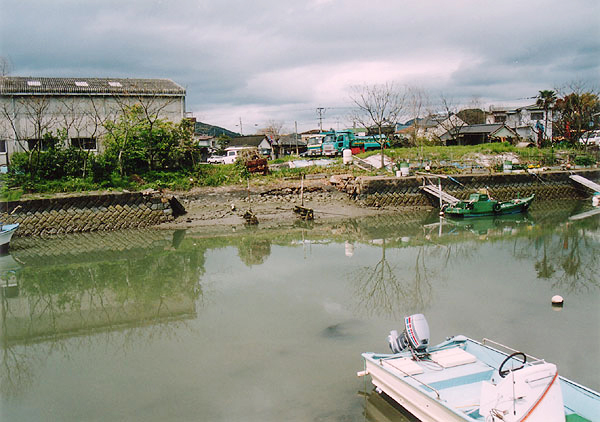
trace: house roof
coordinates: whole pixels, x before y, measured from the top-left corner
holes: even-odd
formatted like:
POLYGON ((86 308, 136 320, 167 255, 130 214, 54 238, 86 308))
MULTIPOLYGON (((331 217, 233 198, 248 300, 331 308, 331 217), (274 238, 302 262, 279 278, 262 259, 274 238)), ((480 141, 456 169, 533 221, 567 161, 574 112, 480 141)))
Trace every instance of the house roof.
POLYGON ((306 141, 303 141, 300 137, 296 137, 296 136, 297 135, 294 134, 290 135, 286 135, 282 136, 276 141, 277 145, 282 146, 290 146, 295 147, 296 145, 301 146, 305 146, 307 145, 306 141))
POLYGON ((530 105, 522 106, 512 106, 508 107, 500 106, 490 106, 490 113, 506 113, 511 114, 516 113, 522 110, 538 110, 543 111, 544 109, 535 104, 530 105))
MULTIPOLYGON (((503 124, 478 124, 465 126, 459 128, 451 129, 455 134, 461 135, 465 135, 486 134, 490 136, 507 135, 517 136, 517 133, 512 129, 503 124)), ((451 136, 448 130, 440 137, 444 140, 448 140, 451 136)))
POLYGON ((251 136, 243 136, 232 138, 229 144, 229 147, 237 147, 235 146, 241 147, 245 146, 252 147, 258 147, 263 140, 265 139, 265 135, 255 135, 251 136))
POLYGON ((491 133, 496 131, 503 127, 503 124, 479 124, 475 125, 470 125, 461 127, 458 132, 461 134, 488 133, 491 133))
POLYGON ((133 95, 185 96, 185 89, 171 80, 167 79, 133 79, 111 78, 63 78, 41 77, 17 77, 7 76, 0 78, 0 95, 109 95, 117 95, 129 96, 133 95))
POLYGON ((314 135, 319 134, 322 132, 318 129, 314 129, 310 130, 300 133, 300 135, 314 135))

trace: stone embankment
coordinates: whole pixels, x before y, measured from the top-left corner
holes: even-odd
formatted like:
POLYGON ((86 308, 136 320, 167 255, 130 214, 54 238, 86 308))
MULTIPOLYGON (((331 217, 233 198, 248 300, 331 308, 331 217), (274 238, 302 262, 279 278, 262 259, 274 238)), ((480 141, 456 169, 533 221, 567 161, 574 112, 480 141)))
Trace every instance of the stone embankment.
POLYGON ((282 182, 275 186, 246 188, 240 187, 221 187, 181 193, 185 210, 176 197, 152 191, 137 193, 116 193, 18 201, 2 204, 0 222, 21 224, 15 236, 39 236, 66 233, 108 231, 155 226, 174 228, 191 228, 197 226, 236 225, 245 223, 241 215, 250 208, 261 223, 266 222, 289 221, 295 217, 292 211, 294 205, 302 204, 315 210, 315 216, 355 217, 395 212, 399 209, 438 206, 438 199, 424 192, 423 184, 441 184, 442 190, 460 199, 466 198, 470 193, 483 188, 488 189, 492 197, 502 200, 536 194, 536 204, 546 200, 584 198, 590 195, 590 191, 571 180, 569 175, 576 173, 598 183, 600 179, 600 169, 590 169, 573 172, 561 171, 536 173, 475 175, 455 175, 443 178, 421 175, 406 177, 354 177, 350 175, 338 175, 325 179, 305 183, 302 190, 300 181, 282 182), (184 219, 174 219, 184 213, 187 209, 188 213, 184 219))
POLYGON ((600 177, 600 169, 587 169, 574 172, 566 171, 537 172, 527 173, 508 173, 481 175, 453 175, 449 177, 440 177, 421 175, 406 177, 350 177, 338 176, 333 180, 339 188, 367 206, 383 207, 388 206, 436 206, 439 200, 431 195, 426 194, 423 189, 423 185, 430 184, 438 187, 441 182, 441 189, 445 192, 460 199, 465 199, 471 193, 480 189, 487 189, 492 197, 499 200, 507 200, 519 196, 523 197, 536 194, 536 201, 545 200, 586 198, 590 194, 589 190, 572 181, 569 176, 575 173, 593 181, 598 181, 600 177))
POLYGON ((2 204, 0 215, 1 221, 6 224, 19 223, 18 236, 35 236, 68 233, 99 231, 109 231, 132 228, 149 227, 169 221, 174 218, 174 210, 180 210, 176 199, 153 192, 136 193, 117 193, 37 199, 14 201, 2 204))

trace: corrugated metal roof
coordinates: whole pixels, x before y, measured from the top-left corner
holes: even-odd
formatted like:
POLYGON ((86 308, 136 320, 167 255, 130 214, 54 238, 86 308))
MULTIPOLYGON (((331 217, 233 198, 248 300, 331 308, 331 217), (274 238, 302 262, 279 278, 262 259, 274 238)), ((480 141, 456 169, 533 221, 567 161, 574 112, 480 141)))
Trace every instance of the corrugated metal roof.
POLYGON ((116 95, 154 95, 185 96, 185 89, 171 80, 167 79, 132 79, 110 78, 60 78, 38 77, 19 77, 8 76, 0 78, 0 95, 38 95, 42 94, 55 95, 116 95))

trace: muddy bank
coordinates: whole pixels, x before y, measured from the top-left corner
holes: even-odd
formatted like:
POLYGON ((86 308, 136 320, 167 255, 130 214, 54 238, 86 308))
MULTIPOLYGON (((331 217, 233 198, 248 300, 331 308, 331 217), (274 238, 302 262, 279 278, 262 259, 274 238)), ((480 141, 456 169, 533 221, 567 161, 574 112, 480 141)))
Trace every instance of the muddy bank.
MULTIPOLYGON (((438 184, 443 191, 459 199, 465 199, 470 193, 483 189, 499 200, 536 195, 536 202, 549 200, 582 199, 590 195, 590 190, 570 178, 576 172, 556 171, 540 172, 522 172, 479 175, 465 174, 439 178, 435 175, 421 175, 406 177, 362 176, 356 178, 350 175, 335 175, 328 178, 283 181, 268 185, 257 185, 245 187, 224 187, 208 189, 199 189, 175 195, 183 202, 188 214, 160 226, 167 228, 188 228, 219 225, 236 225, 245 224, 244 213, 252 212, 261 225, 289 223, 299 220, 293 208, 301 205, 314 211, 315 220, 365 217, 363 216, 392 214, 415 209, 429 209, 439 203, 433 192, 437 192, 438 184), (431 192, 425 193, 424 184, 432 188, 431 192)), ((600 179, 600 169, 582 169, 576 173, 591 181, 600 179)))
MULTIPOLYGON (((246 225, 244 214, 249 210, 257 217, 260 227, 292 224, 300 219, 293 211, 295 206, 303 206, 314 210, 315 222, 329 220, 391 214, 417 208, 415 207, 390 207, 380 208, 369 206, 364 206, 362 202, 353 200, 348 194, 339 190, 330 183, 329 179, 305 180, 303 184, 300 180, 285 181, 258 186, 243 187, 239 186, 230 186, 214 188, 196 188, 190 192, 174 192, 188 213, 170 222, 161 224, 159 228, 172 229, 189 229, 213 226, 231 226, 246 225)), ((417 209, 430 209, 430 207, 420 207, 417 209)))

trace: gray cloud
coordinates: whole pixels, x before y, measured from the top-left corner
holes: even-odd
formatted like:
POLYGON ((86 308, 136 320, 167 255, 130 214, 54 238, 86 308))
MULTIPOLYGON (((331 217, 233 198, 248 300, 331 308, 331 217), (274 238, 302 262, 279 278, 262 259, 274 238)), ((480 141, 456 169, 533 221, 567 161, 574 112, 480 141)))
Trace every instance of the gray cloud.
POLYGON ((278 0, 234 1, 88 0, 84 2, 73 0, 0 0, 3 12, 0 18, 0 55, 11 58, 16 75, 61 76, 167 77, 186 87, 188 109, 211 123, 232 127, 242 114, 256 120, 275 119, 315 127, 315 107, 328 107, 334 123, 343 118, 342 108, 349 106, 347 87, 352 84, 382 82, 390 79, 408 85, 418 85, 436 97, 441 91, 461 102, 474 97, 501 101, 533 96, 540 90, 555 87, 575 79, 597 85, 600 72, 600 6, 597 1, 579 0, 568 2, 557 0, 506 1, 497 4, 472 0, 415 2, 310 0, 299 2, 278 0))

